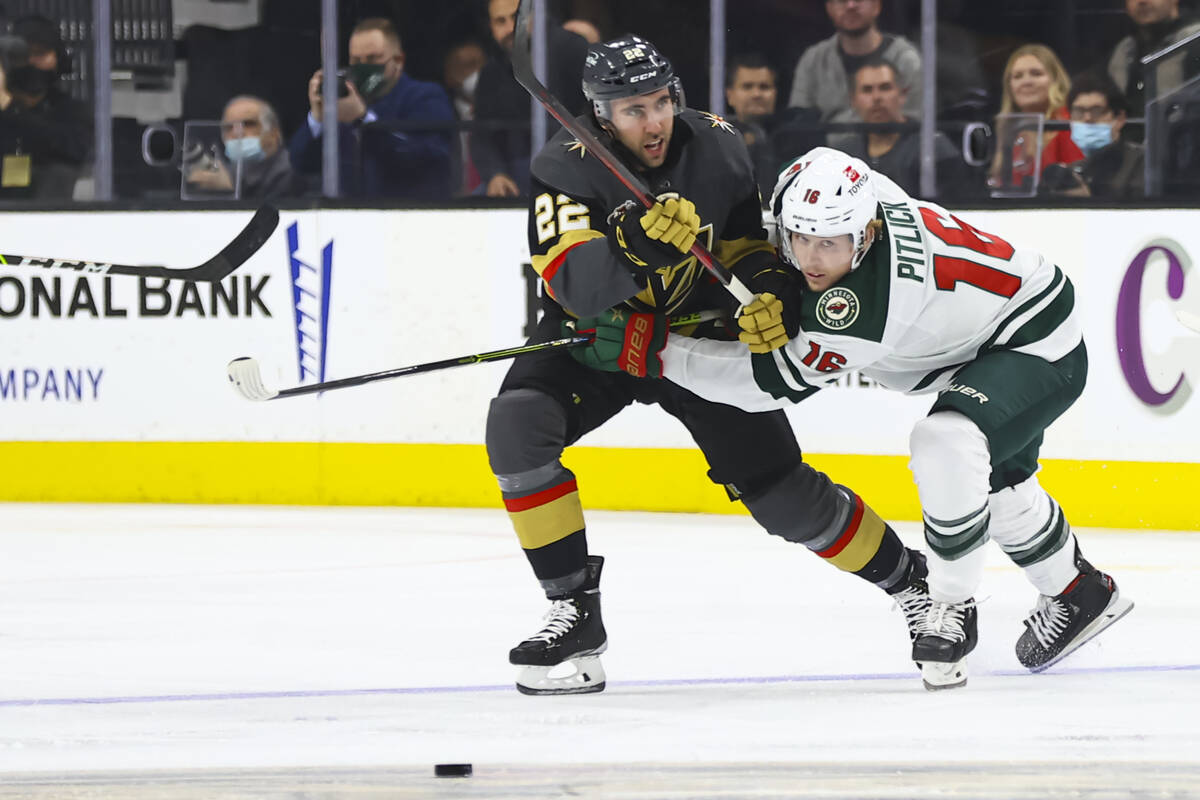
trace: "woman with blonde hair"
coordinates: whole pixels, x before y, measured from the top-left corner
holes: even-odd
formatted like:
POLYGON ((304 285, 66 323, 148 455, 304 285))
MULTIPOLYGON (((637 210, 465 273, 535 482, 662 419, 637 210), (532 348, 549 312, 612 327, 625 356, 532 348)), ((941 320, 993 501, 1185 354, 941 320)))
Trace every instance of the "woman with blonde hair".
MULTIPOLYGON (((1003 174, 1005 143, 1011 142, 1011 170, 1007 180, 1013 187, 1019 187, 1034 175, 1036 159, 1036 137, 1013 129, 1013 123, 1001 115, 1016 113, 1037 113, 1049 120, 1070 120, 1066 102, 1070 87, 1070 80, 1062 63, 1050 47, 1039 44, 1027 44, 1016 49, 1009 58, 1004 71, 1001 108, 997 123, 997 150, 989 175, 989 185, 1000 186, 1007 183, 1003 174)), ((1041 170, 1054 163, 1072 163, 1083 159, 1084 155, 1071 139, 1069 129, 1045 133, 1042 138, 1041 170)))

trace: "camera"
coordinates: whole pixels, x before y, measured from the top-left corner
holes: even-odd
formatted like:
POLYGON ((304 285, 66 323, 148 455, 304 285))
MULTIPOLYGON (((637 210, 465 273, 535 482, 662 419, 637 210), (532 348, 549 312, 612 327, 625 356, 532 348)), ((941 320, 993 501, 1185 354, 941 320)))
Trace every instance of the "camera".
POLYGON ((337 86, 337 94, 339 98, 343 98, 349 96, 350 92, 346 85, 346 82, 351 79, 348 70, 342 69, 337 72, 338 83, 337 86))
POLYGON ((5 34, 0 34, 0 66, 3 70, 6 77, 10 76, 14 68, 25 66, 28 62, 28 46, 23 38, 5 34))
POLYGON ((1087 184, 1082 174, 1082 161, 1074 165, 1058 163, 1053 163, 1046 166, 1042 173, 1041 180, 1042 189, 1050 193, 1060 193, 1087 188, 1087 184))

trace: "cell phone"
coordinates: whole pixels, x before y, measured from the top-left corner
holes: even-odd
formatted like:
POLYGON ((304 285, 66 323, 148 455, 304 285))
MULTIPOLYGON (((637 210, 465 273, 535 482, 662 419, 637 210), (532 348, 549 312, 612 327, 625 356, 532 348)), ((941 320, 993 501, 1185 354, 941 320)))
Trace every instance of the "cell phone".
POLYGON ((339 70, 337 73, 338 82, 337 89, 339 98, 343 98, 349 96, 350 92, 346 85, 346 81, 349 80, 349 75, 347 70, 339 70))

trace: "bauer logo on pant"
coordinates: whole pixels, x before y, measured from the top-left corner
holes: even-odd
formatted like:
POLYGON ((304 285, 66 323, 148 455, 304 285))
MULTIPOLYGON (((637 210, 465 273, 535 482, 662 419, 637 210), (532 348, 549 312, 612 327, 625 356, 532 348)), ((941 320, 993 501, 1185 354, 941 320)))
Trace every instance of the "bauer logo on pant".
POLYGON ((825 292, 818 300, 816 306, 816 314, 819 322, 824 326, 833 330, 841 330, 852 324, 858 316, 860 305, 858 298, 853 291, 840 287, 834 287, 825 292))

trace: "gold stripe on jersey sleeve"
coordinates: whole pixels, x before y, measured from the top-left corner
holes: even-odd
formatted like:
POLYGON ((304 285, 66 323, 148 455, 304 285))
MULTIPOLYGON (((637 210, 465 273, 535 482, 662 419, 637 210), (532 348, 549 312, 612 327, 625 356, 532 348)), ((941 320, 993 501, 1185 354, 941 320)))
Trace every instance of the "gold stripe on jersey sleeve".
POLYGON ((543 255, 532 255, 531 262, 534 269, 539 276, 543 276, 544 271, 572 247, 597 238, 604 238, 604 233, 591 229, 564 232, 553 246, 543 255))
POLYGON ((733 240, 719 240, 716 251, 714 254, 720 262, 729 268, 745 257, 754 253, 763 252, 774 255, 775 249, 768 241, 760 239, 747 237, 743 237, 733 240))

